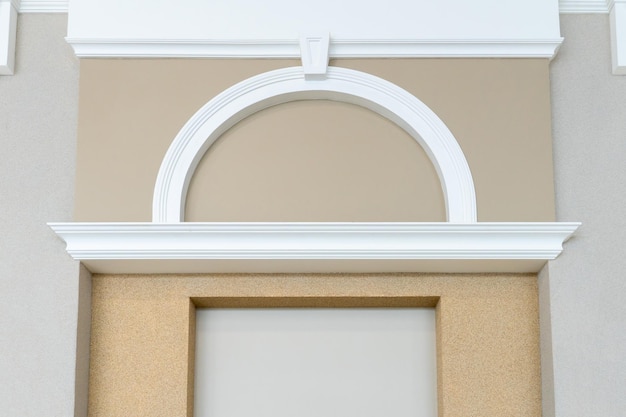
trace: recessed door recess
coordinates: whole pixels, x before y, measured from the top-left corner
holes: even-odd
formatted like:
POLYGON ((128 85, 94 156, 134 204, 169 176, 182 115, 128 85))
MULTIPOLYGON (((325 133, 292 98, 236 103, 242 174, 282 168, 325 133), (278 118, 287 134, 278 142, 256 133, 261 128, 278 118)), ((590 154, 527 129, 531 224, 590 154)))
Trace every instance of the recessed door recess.
POLYGON ((400 417, 437 417, 435 309, 426 308, 391 308, 387 309, 323 308, 270 308, 264 309, 197 309, 195 393, 195 417, 293 417, 348 416, 371 417, 389 416, 400 417))

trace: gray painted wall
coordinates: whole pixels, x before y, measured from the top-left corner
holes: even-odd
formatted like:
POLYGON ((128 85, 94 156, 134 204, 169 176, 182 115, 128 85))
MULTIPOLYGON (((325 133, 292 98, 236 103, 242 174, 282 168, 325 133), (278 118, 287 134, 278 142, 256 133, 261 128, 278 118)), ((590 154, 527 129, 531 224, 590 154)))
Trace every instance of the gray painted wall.
POLYGON ((561 15, 561 27, 565 42, 551 66, 553 109, 553 128, 557 217, 558 221, 579 221, 583 223, 576 236, 567 243, 563 255, 549 265, 549 307, 551 314, 551 340, 554 380, 554 408, 557 417, 592 416, 624 416, 626 412, 626 76, 611 76, 611 65, 608 16, 600 14, 588 15, 561 15))
MULTIPOLYGON (((16 75, 0 77, 0 416, 74 416, 77 319, 79 284, 79 265, 65 253, 64 245, 45 224, 49 221, 72 221, 78 89, 78 61, 64 39, 67 21, 67 15, 29 14, 19 16, 18 25, 16 75)), ((88 284, 80 288, 89 296, 88 284)), ((89 284, 89 278, 85 276, 82 283, 89 284)))

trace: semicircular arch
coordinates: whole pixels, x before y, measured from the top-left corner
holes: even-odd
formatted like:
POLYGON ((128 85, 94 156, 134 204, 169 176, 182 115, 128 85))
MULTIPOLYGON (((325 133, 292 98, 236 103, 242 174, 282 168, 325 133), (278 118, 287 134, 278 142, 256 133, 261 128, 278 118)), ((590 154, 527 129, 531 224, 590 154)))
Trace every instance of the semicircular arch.
POLYGON ((329 67, 325 78, 320 80, 306 80, 302 67, 291 67, 268 72, 249 78, 227 89, 207 103, 191 117, 179 132, 170 146, 160 166, 153 197, 153 223, 175 223, 184 221, 185 206, 188 186, 198 164, 209 147, 225 132, 241 120, 268 107, 293 101, 322 99, 340 101, 365 107, 385 117, 403 129, 423 147, 438 173, 446 204, 447 221, 454 223, 469 223, 477 221, 474 184, 468 164, 458 143, 448 128, 435 113, 417 98, 397 85, 367 73, 338 67, 329 67))

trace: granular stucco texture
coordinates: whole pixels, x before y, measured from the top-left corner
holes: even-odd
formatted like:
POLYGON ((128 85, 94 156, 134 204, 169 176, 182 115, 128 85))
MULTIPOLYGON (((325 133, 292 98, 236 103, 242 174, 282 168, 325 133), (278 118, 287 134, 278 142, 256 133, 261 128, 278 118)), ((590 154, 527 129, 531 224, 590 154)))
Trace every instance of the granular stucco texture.
POLYGON ((90 391, 90 416, 126 416, 131 415, 170 416, 190 416, 193 386, 194 307, 302 307, 307 306, 360 307, 436 307, 437 315, 439 416, 444 417, 541 416, 537 283, 535 275, 431 275, 409 274, 331 275, 269 275, 147 276, 96 275, 93 279, 93 304, 90 391))

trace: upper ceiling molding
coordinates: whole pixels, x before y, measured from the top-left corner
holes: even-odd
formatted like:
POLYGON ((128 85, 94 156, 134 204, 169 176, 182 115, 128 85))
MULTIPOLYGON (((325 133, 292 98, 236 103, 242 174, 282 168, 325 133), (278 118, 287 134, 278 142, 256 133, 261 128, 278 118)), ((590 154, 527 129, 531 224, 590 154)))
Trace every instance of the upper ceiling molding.
POLYGON ((582 14, 587 13, 607 13, 609 12, 612 0, 559 0, 559 7, 560 13, 568 14, 571 13, 578 13, 582 14))
POLYGON ((21 3, 19 7, 19 13, 68 13, 68 0, 21 0, 21 3))
MULTIPOLYGON (((522 58, 553 58, 564 39, 560 38, 551 39, 501 39, 497 40, 483 39, 437 39, 425 40, 391 39, 354 40, 342 39, 332 39, 329 49, 330 58, 416 58, 439 57, 522 58)), ((157 39, 146 40, 138 39, 84 39, 67 37, 67 42, 71 44, 77 56, 83 58, 153 58, 166 57, 189 58, 300 58, 300 45, 298 40, 179 40, 157 39)))
MULTIPOLYGON (((558 4, 560 13, 608 13, 613 4, 613 0, 560 0, 558 4)), ((21 7, 20 0, 11 0, 16 6, 19 12, 36 13, 48 13, 52 12, 65 13, 68 11, 68 0, 21 0, 21 7)))
POLYGON ((296 58, 300 56, 299 39, 305 33, 330 33, 330 57, 553 57, 560 44, 558 0, 527 0, 523 2, 506 0, 495 3, 491 0, 449 0, 444 3, 427 0, 391 0, 376 2, 319 0, 313 4, 299 1, 265 0, 261 8, 256 0, 231 0, 227 2, 211 2, 199 0, 180 0, 175 3, 134 0, 131 7, 127 0, 73 0, 70 5, 67 39, 80 57, 159 57, 296 58))

